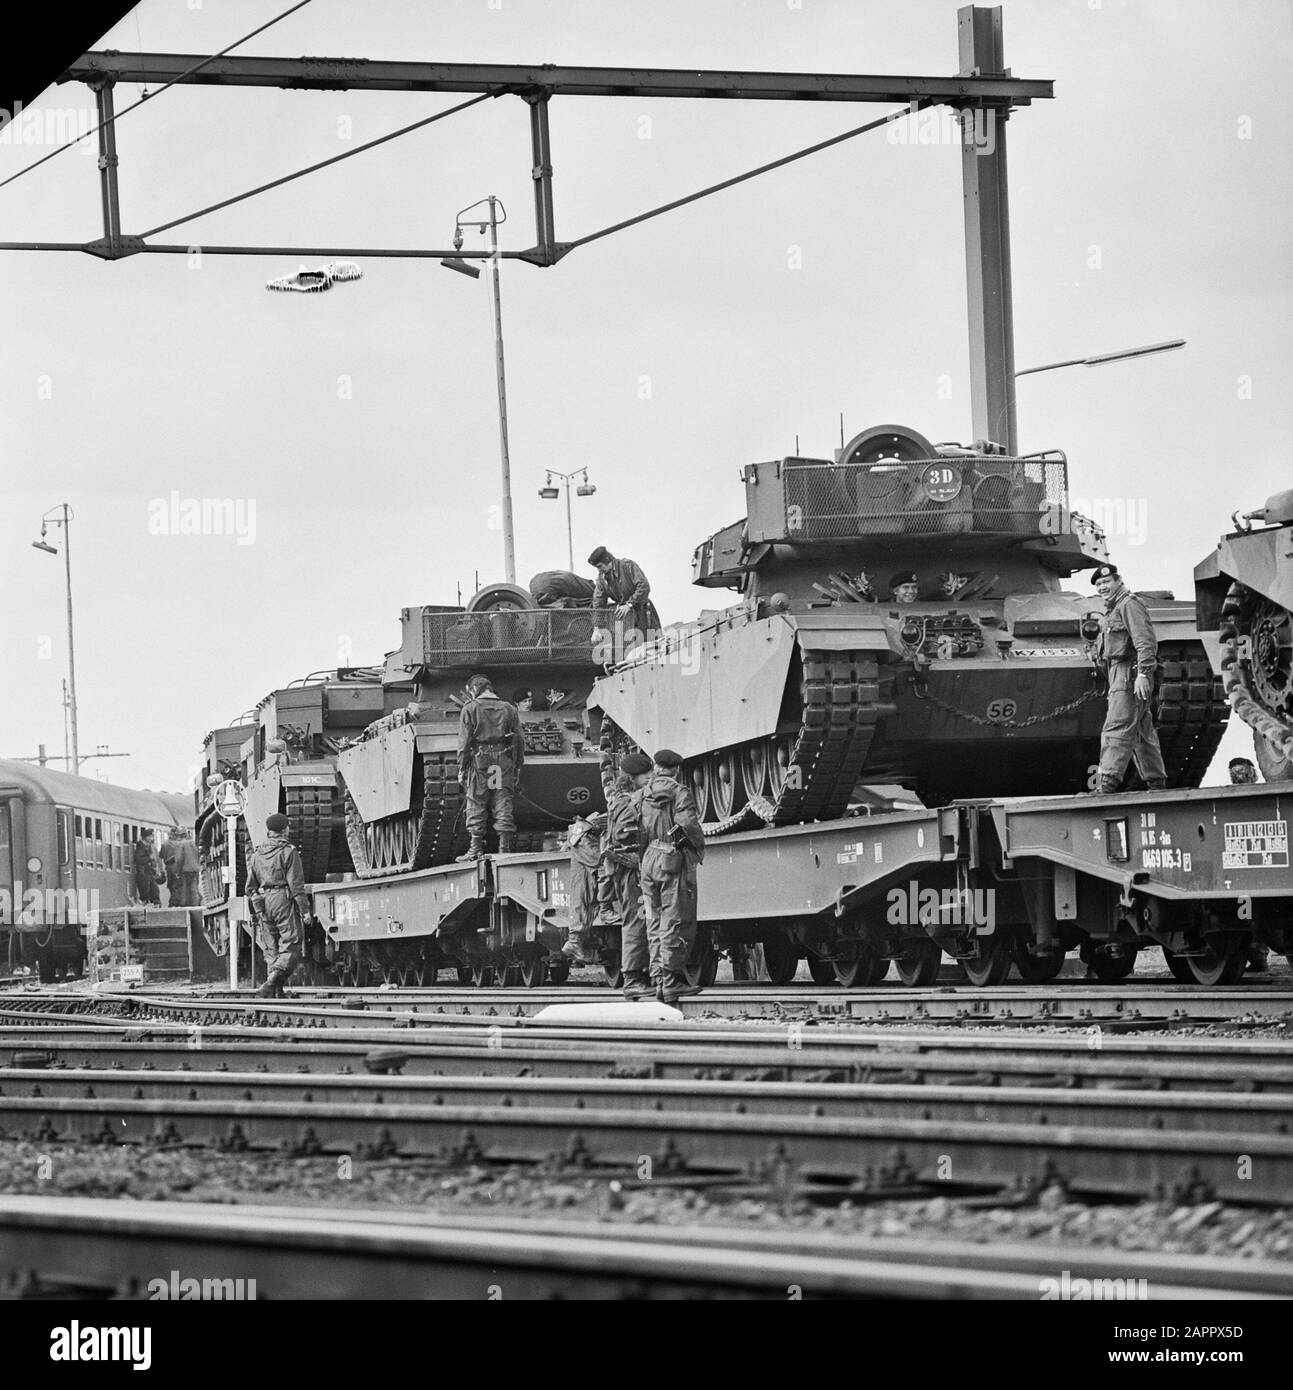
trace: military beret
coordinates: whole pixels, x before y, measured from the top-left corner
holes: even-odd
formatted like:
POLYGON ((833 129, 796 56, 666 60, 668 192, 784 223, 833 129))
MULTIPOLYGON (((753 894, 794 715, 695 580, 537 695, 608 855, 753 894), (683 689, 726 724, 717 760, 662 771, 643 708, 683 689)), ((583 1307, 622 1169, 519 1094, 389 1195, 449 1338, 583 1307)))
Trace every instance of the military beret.
POLYGON ((1102 580, 1106 578, 1120 579, 1120 575, 1118 569, 1113 564, 1104 564, 1095 569, 1092 576, 1092 580, 1093 586, 1098 584, 1102 580))
POLYGON ((1228 767, 1233 767, 1237 765, 1243 765, 1252 766, 1254 765, 1250 759, 1241 756, 1237 756, 1229 759, 1228 767))
POLYGON ((598 564, 613 558, 611 554, 605 546, 598 546, 589 555, 587 563, 594 566, 598 564))
POLYGON ((619 771, 631 776, 640 775, 651 772, 653 764, 651 758, 640 752, 625 754, 619 761, 619 771))
POLYGON ((276 812, 267 817, 265 824, 268 831, 273 832, 286 830, 290 823, 288 817, 281 813, 276 812))
POLYGON ((919 582, 915 573, 911 571, 902 571, 893 575, 889 582, 889 587, 893 589, 905 584, 915 584, 919 582))
POLYGON ((676 767, 681 765, 683 758, 676 752, 669 749, 661 749, 654 756, 655 765, 662 767, 676 767))

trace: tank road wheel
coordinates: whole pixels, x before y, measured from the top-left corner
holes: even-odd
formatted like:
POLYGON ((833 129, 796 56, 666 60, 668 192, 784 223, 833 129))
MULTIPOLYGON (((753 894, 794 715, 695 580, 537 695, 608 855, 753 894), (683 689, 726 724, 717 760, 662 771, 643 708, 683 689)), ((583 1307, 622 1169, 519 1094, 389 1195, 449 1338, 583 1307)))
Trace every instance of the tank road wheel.
POLYGON ((793 981, 797 972, 799 959, 798 951, 784 935, 778 935, 767 939, 762 943, 766 973, 769 981, 776 985, 784 985, 793 981))
POLYGON ((726 820, 745 802, 738 757, 734 749, 712 751, 707 757, 706 762, 710 784, 711 808, 713 820, 726 820))
POLYGON ((1201 955, 1175 955, 1168 962, 1174 976, 1185 983, 1207 987, 1240 983, 1244 974, 1247 961, 1247 944, 1235 944, 1234 939, 1223 939, 1220 951, 1211 948, 1201 955))
POLYGON ((703 756, 688 770, 696 803, 698 818, 703 825, 718 819, 713 807, 711 792, 711 779, 709 771, 709 759, 703 756))
POLYGON ((472 985, 478 988, 485 988, 493 984, 495 977, 495 970, 493 964, 488 962, 473 962, 470 968, 470 977, 472 985))
POLYGON ((786 787, 796 737, 794 734, 774 736, 766 741, 769 797, 775 805, 786 787))
POLYGON ((1011 953, 1021 981, 1026 984, 1038 984, 1047 983, 1056 978, 1062 969, 1065 957, 1064 952, 1056 952, 1045 955, 1036 956, 1029 953, 1028 944, 1024 939, 1016 937, 1012 944, 1011 953))
POLYGON ((773 749, 768 741, 758 741, 741 748, 738 755, 744 798, 747 803, 768 794, 770 773, 769 764, 773 757, 773 749))
POLYGON ((862 948, 859 954, 850 959, 833 961, 833 973, 838 984, 844 988, 862 988, 879 984, 888 975, 889 961, 867 948, 862 948))
POLYGON ((936 942, 927 937, 906 939, 902 944, 902 952, 895 961, 902 984, 912 987, 928 986, 936 982, 943 952, 936 942))
POLYGON ((971 984, 980 987, 1000 985, 1007 979, 1013 960, 1009 946, 998 937, 980 944, 980 955, 959 960, 971 984))
POLYGON ((540 954, 525 958, 520 967, 521 978, 526 988, 535 988, 543 986, 548 980, 548 967, 546 958, 540 954))
POLYGON ((828 985, 836 981, 835 963, 815 955, 809 954, 807 958, 810 975, 814 983, 821 985, 828 985))

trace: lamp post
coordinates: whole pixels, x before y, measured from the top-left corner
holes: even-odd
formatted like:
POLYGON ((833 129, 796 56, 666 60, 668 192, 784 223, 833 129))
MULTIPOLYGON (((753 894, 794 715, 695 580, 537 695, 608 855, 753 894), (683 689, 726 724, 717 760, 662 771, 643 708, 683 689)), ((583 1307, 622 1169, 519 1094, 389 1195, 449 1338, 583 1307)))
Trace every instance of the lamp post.
POLYGON ((574 478, 582 476, 583 481, 576 489, 576 496, 590 496, 596 493, 596 486, 588 482, 587 468, 581 468, 568 473, 564 473, 550 469, 546 470, 546 484, 538 490, 541 497, 550 500, 556 500, 560 495, 560 489, 552 483, 554 478, 559 479, 564 484, 566 499, 569 569, 573 573, 573 536, 570 494, 571 482, 574 478))
POLYGON ((70 770, 74 775, 79 773, 78 726, 75 671, 73 609, 70 564, 70 522, 75 516, 67 503, 62 503, 46 512, 42 519, 40 540, 32 542, 34 548, 55 555, 59 554, 57 548, 45 540, 48 525, 63 526, 63 533, 67 599, 68 655, 68 708, 71 744, 70 770), (61 510, 61 518, 53 514, 61 510))
MULTIPOLYGON (((483 236, 487 227, 490 235, 490 262, 492 273, 492 299, 496 354, 496 373, 498 394, 502 480, 502 500, 506 581, 513 585, 516 581, 512 501, 511 494, 503 338, 501 325, 500 258, 498 254, 497 228, 506 218, 505 208, 493 194, 461 211, 457 216, 453 243, 455 250, 462 250, 463 226, 476 226, 483 236), (466 215, 483 205, 488 205, 488 217, 472 219, 466 215)), ((440 265, 478 279, 481 271, 461 257, 442 258, 440 265)))

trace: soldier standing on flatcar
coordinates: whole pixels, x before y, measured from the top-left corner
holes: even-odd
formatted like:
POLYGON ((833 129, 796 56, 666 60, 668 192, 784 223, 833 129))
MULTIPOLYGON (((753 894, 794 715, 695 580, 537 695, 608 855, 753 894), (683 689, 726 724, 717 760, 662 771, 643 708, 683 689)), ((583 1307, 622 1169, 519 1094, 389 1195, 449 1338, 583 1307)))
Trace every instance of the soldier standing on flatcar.
POLYGON ((652 775, 634 796, 644 849, 640 873, 650 949, 659 958, 661 975, 657 996, 664 1003, 675 1004, 680 997, 700 993, 700 987, 689 984, 684 970, 696 937, 697 888, 696 867, 704 858, 704 836, 692 791, 679 781, 682 757, 671 749, 661 749, 655 754, 652 775))
POLYGON ((618 915, 621 925, 621 955, 624 995, 631 1001, 654 997, 664 983, 657 938, 649 938, 642 909, 641 862, 638 809, 635 794, 648 782, 653 766, 651 758, 639 752, 625 755, 619 761, 618 776, 612 776, 609 762, 603 771, 603 788, 607 805, 607 828, 603 840, 602 880, 599 889, 599 900, 618 915))
POLYGON ((492 806, 494 826, 499 838, 499 853, 515 852, 514 800, 524 759, 524 737, 517 707, 495 694, 489 677, 475 674, 467 681, 468 700, 461 710, 458 744, 459 780, 466 793, 466 824, 472 840, 468 851, 457 859, 466 862, 483 857, 492 806))
POLYGON ((659 635, 660 621, 654 605, 649 598, 650 585, 644 572, 633 560, 614 557, 605 546, 599 546, 590 554, 588 562, 599 570, 592 598, 592 609, 597 610, 613 607, 615 620, 620 624, 625 645, 634 645, 633 632, 637 641, 648 641, 659 635))
POLYGON ((1098 790, 1099 794, 1119 793, 1130 761, 1134 759, 1139 773, 1151 790, 1166 788, 1166 771, 1154 723, 1153 704, 1158 667, 1156 635, 1145 604, 1126 587, 1116 567, 1107 563, 1094 570, 1093 583, 1106 604, 1097 656, 1100 666, 1108 673, 1108 709, 1101 735, 1098 790))
POLYGON ((268 838, 251 856, 246 879, 246 893, 256 918, 256 932, 268 969, 267 981, 257 992, 258 997, 282 997, 285 986, 302 959, 306 924, 311 912, 309 898, 305 892, 303 867, 299 852, 287 837, 288 816, 274 812, 265 821, 268 838))

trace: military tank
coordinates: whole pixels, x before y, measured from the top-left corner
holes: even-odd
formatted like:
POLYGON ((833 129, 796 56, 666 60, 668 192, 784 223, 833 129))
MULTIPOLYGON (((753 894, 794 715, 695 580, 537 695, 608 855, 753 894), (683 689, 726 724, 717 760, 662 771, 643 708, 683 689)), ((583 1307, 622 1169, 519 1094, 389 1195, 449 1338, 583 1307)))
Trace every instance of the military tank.
POLYGON ((401 645, 386 658, 382 681, 388 714, 368 726, 339 752, 338 765, 345 791, 346 832, 355 872, 363 877, 429 867, 451 861, 467 847, 463 792, 458 782, 457 737, 467 678, 477 671, 491 676, 497 694, 520 704, 526 755, 521 793, 516 800, 517 850, 539 849, 577 814, 603 808, 597 756, 588 753, 587 697, 609 654, 594 644, 595 632, 610 627, 609 614, 586 608, 540 608, 529 592, 512 584, 492 584, 478 591, 465 606, 424 605, 403 609, 401 645))
MULTIPOLYGON (((1081 793, 1092 785, 1105 709, 1104 684, 1092 660, 1102 606, 1082 577, 1078 593, 1062 585, 1109 558, 1104 533, 1069 508, 1067 458, 1058 450, 1009 457, 992 444, 934 444, 906 426, 882 425, 858 433, 833 459, 791 457, 744 468, 747 516, 702 542, 693 556, 694 583, 740 590, 741 602, 671 633, 597 681, 590 703, 605 715, 604 757, 628 744, 674 747, 683 757, 708 834, 844 816, 864 784, 901 786, 931 805, 974 796, 1081 793), (911 574, 916 585, 890 590, 890 582, 911 574)), ((1220 741, 1228 711, 1195 626, 1194 606, 1163 591, 1143 592, 1158 633, 1163 671, 1160 735, 1171 786, 1197 786, 1220 741)))
POLYGON ((1232 709, 1252 729, 1256 760, 1267 782, 1293 780, 1293 489, 1274 494, 1261 509, 1234 515, 1235 530, 1222 537, 1213 553, 1195 567, 1198 620, 1214 671, 1220 674, 1232 709))

